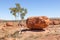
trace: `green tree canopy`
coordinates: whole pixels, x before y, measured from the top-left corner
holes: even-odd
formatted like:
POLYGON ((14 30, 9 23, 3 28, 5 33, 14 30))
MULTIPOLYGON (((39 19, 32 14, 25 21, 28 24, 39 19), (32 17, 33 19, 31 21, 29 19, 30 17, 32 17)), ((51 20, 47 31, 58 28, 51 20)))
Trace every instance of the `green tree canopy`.
POLYGON ((25 19, 24 18, 27 13, 27 9, 26 8, 22 8, 19 3, 16 3, 16 7, 10 8, 8 8, 12 11, 9 12, 13 14, 11 15, 14 15, 16 17, 18 16, 16 14, 20 15, 21 20, 25 19))

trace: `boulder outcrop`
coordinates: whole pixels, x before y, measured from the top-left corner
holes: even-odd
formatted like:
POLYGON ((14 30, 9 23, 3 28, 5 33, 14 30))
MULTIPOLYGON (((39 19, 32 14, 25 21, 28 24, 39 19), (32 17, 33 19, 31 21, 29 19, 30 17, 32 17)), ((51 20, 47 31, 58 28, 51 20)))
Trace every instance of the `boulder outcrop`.
POLYGON ((31 17, 27 18, 26 23, 27 27, 31 29, 38 29, 47 28, 45 27, 49 26, 50 21, 48 17, 44 16, 39 16, 37 17, 31 17))

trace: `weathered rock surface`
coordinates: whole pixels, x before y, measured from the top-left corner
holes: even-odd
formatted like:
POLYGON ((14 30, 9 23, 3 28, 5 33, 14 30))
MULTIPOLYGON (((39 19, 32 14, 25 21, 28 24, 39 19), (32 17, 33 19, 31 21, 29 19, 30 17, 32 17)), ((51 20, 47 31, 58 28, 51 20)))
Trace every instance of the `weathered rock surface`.
POLYGON ((26 24, 28 28, 33 29, 41 29, 47 27, 49 25, 50 21, 48 18, 49 17, 43 16, 39 16, 41 17, 30 17, 26 20, 26 24))

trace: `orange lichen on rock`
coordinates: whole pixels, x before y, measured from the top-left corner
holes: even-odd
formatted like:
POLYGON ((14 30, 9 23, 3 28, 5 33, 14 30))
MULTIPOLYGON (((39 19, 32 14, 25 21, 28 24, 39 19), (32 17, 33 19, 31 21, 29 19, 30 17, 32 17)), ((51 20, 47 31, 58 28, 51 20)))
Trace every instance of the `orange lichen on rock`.
POLYGON ((31 17, 27 18, 26 23, 27 27, 31 29, 40 29, 45 28, 49 25, 50 21, 48 18, 49 17, 43 16, 39 16, 37 17, 31 17))

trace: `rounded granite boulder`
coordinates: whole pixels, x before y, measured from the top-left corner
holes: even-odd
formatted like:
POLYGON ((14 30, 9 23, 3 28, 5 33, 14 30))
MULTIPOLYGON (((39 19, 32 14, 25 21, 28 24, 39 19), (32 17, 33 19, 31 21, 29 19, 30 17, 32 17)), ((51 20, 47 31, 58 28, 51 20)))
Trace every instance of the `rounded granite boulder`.
POLYGON ((49 18, 45 16, 39 16, 35 17, 31 17, 27 18, 26 23, 27 27, 30 29, 41 29, 45 28, 49 26, 50 22, 49 18))

